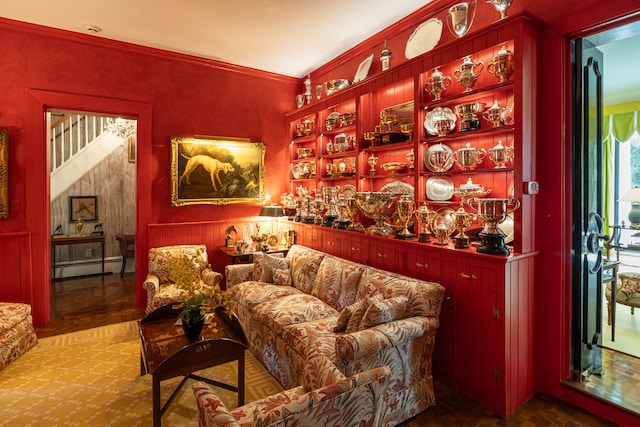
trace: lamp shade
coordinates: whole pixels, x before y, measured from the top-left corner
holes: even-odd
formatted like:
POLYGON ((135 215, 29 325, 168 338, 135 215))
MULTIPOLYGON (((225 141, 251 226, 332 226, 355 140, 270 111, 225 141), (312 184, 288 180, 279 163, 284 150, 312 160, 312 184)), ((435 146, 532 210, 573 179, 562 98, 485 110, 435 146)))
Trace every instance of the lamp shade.
POLYGON ((628 190, 618 201, 624 201, 631 202, 631 209, 628 216, 632 228, 640 228, 640 188, 635 187, 628 190))
POLYGON ((630 189, 619 199, 619 201, 640 202, 640 188, 635 187, 630 189))
POLYGON ((280 217, 284 216, 284 213, 282 207, 278 206, 263 206, 261 209, 259 216, 268 217, 280 217))

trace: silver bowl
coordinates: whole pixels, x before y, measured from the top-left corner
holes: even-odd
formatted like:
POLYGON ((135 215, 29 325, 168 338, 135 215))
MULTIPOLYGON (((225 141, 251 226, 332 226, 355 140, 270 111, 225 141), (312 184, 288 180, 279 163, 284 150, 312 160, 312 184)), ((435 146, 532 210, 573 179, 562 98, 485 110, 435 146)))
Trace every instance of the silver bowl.
POLYGON ((385 220, 388 218, 390 209, 394 200, 394 194, 383 192, 360 192, 356 194, 356 201, 361 212, 367 217, 375 221, 375 225, 372 225, 366 229, 366 233, 372 235, 379 235, 386 236, 390 235, 393 231, 391 227, 385 224, 385 220))
POLYGON ((335 79, 329 81, 325 83, 325 89, 327 96, 337 92, 346 88, 349 86, 349 81, 346 79, 335 79))

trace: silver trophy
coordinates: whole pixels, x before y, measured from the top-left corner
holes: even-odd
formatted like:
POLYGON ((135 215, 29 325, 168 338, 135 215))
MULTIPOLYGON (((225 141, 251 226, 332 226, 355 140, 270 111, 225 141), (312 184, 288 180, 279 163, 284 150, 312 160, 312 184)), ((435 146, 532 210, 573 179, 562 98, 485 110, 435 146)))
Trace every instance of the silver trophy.
POLYGON ((481 240, 481 244, 477 249, 478 252, 490 254, 509 254, 509 249, 505 247, 504 242, 505 233, 497 226, 506 220, 508 214, 513 212, 520 207, 520 203, 517 199, 511 198, 471 198, 468 202, 468 206, 475 212, 483 223, 483 229, 478 235, 481 240))
POLYGON ((507 9, 511 6, 512 0, 487 0, 487 3, 491 3, 494 7, 501 15, 501 19, 503 19, 507 17, 506 13, 507 9))
POLYGON ((389 211, 394 200, 394 194, 385 192, 365 192, 356 194, 356 201, 361 212, 367 217, 374 220, 375 224, 370 226, 365 230, 366 234, 374 235, 389 236, 393 231, 392 227, 385 224, 385 220, 389 217, 389 211))
POLYGON ((415 203, 413 199, 409 194, 405 193, 400 198, 396 203, 395 206, 398 218, 403 226, 402 231, 394 236, 398 239, 404 239, 402 240, 413 239, 417 235, 409 231, 408 227, 409 223, 413 216, 415 209, 415 203))
POLYGON ((475 0, 471 2, 464 2, 453 5, 449 9, 447 17, 447 22, 449 29, 453 35, 459 38, 465 36, 472 24, 475 16, 477 4, 475 0))

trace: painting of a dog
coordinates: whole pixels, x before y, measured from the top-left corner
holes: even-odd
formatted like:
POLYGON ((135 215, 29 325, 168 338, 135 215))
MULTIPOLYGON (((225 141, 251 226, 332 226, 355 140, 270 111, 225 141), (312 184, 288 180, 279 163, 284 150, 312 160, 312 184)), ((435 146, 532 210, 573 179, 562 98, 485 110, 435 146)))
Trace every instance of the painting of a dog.
POLYGON ((218 191, 222 186, 222 182, 220 176, 221 173, 233 172, 235 169, 232 164, 219 161, 219 160, 206 155, 196 155, 189 158, 183 155, 184 157, 188 159, 185 169, 179 179, 178 185, 182 186, 183 178, 188 186, 190 184, 189 176, 198 166, 202 166, 209 174, 214 191, 218 191))
POLYGON ((261 203, 264 199, 264 180, 265 176, 264 165, 265 145, 247 140, 232 139, 228 140, 206 137, 202 138, 174 137, 171 141, 171 206, 180 206, 194 204, 261 203))

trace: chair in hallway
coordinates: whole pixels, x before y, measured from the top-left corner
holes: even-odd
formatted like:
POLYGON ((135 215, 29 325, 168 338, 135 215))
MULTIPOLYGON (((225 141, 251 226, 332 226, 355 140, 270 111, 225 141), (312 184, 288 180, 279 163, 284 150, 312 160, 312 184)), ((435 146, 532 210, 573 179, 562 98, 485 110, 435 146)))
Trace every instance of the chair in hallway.
POLYGON ((119 243, 120 250, 122 258, 122 263, 120 275, 122 279, 124 274, 126 266, 126 258, 135 258, 135 235, 116 234, 116 239, 119 243))

